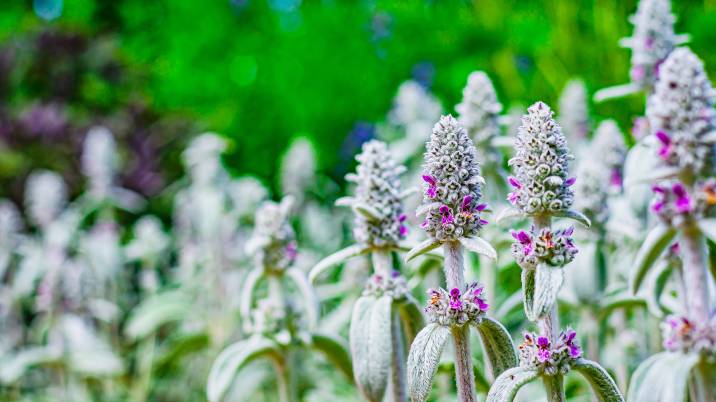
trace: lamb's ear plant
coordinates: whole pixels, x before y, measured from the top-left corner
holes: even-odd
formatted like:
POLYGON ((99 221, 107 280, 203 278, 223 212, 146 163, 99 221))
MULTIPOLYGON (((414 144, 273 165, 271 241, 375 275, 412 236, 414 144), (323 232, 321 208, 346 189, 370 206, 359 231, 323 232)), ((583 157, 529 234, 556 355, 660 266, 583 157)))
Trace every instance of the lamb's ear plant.
POLYGON ((587 217, 569 210, 574 201, 573 186, 575 178, 569 176, 568 163, 572 157, 561 129, 554 119, 551 109, 545 103, 537 102, 528 109, 528 114, 524 116, 515 141, 515 156, 509 161, 515 176, 508 179, 514 190, 508 198, 519 215, 528 216, 532 221, 531 230, 512 233, 515 240, 512 251, 515 258, 522 269, 522 281, 524 308, 528 319, 538 325, 539 333, 525 333, 524 341, 520 346, 520 365, 504 372, 493 383, 487 397, 487 402, 508 402, 513 400, 522 385, 540 378, 545 386, 548 402, 565 402, 564 376, 572 369, 581 373, 590 384, 598 399, 607 402, 624 402, 615 383, 603 368, 593 361, 584 359, 574 331, 570 330, 560 331, 557 303, 557 296, 563 282, 565 266, 573 260, 577 250, 572 240, 573 228, 558 230, 551 228, 552 219, 560 217, 574 218, 588 225, 587 217))
POLYGON ((231 387, 239 371, 249 363, 259 358, 269 359, 275 369, 280 402, 299 401, 297 377, 300 373, 300 363, 297 358, 298 350, 309 347, 325 354, 327 358, 350 378, 352 374, 350 358, 341 341, 331 336, 315 332, 319 311, 318 300, 304 273, 293 265, 297 251, 294 233, 288 220, 293 200, 287 196, 279 204, 267 201, 257 210, 253 235, 247 244, 247 252, 254 257, 255 267, 245 280, 241 293, 241 313, 247 338, 230 345, 216 358, 209 374, 207 386, 207 397, 211 402, 220 401, 231 387), (258 296, 265 282, 264 297, 258 296))
POLYGON ((411 250, 405 258, 409 260, 439 247, 444 249, 444 274, 448 290, 439 288, 428 291, 430 298, 426 309, 430 323, 420 331, 411 346, 408 361, 408 388, 413 401, 422 402, 428 399, 442 351, 449 337, 453 339, 458 402, 476 402, 475 379, 470 348, 470 326, 476 327, 480 335, 489 367, 494 377, 517 364, 515 351, 508 333, 500 323, 485 316, 488 306, 484 299, 483 288, 476 283, 466 284, 464 279, 463 248, 496 259, 496 252, 490 244, 477 235, 487 222, 481 216, 487 205, 478 203, 481 197, 484 180, 481 176, 474 146, 465 129, 450 115, 442 117, 434 127, 431 137, 427 144, 423 174, 424 186, 423 204, 418 208, 418 215, 426 217, 422 226, 429 238, 411 250))
POLYGON ((636 258, 632 279, 632 289, 637 291, 658 258, 673 241, 677 239, 682 261, 673 271, 680 283, 682 307, 663 322, 665 352, 656 354, 641 364, 632 378, 629 394, 629 401, 687 401, 687 393, 692 401, 703 402, 716 400, 716 314, 714 308, 714 272, 710 273, 706 239, 716 240, 716 220, 713 216, 713 207, 716 203, 716 181, 713 177, 714 144, 716 140, 716 112, 714 108, 716 93, 705 73, 702 61, 687 48, 678 48, 671 53, 661 66, 653 95, 648 100, 646 112, 653 135, 658 142, 658 155, 665 170, 671 172, 669 179, 654 183, 653 189, 655 197, 651 207, 659 222, 652 228, 636 258))
POLYGON ((595 101, 599 102, 640 92, 651 94, 660 71, 660 65, 677 46, 688 42, 689 36, 685 34, 676 34, 674 30, 675 16, 671 13, 671 0, 640 0, 635 14, 630 17, 629 21, 634 27, 632 36, 621 39, 620 46, 631 49, 630 83, 607 88, 597 91, 594 96, 595 101))
POLYGON ((352 208, 355 214, 353 233, 356 244, 321 261, 309 274, 312 279, 331 266, 343 262, 347 258, 361 254, 371 254, 373 275, 369 278, 361 297, 354 303, 349 332, 355 382, 365 398, 373 402, 382 401, 387 388, 392 392, 390 399, 395 402, 407 402, 405 363, 405 343, 411 343, 423 324, 422 312, 408 290, 405 278, 394 268, 392 252, 406 249, 403 241, 407 232, 401 199, 410 194, 401 190, 400 176, 406 169, 394 161, 385 143, 374 140, 363 144, 362 153, 356 157, 359 163, 355 174, 349 174, 346 179, 356 184, 355 195, 337 200, 338 205, 352 208))

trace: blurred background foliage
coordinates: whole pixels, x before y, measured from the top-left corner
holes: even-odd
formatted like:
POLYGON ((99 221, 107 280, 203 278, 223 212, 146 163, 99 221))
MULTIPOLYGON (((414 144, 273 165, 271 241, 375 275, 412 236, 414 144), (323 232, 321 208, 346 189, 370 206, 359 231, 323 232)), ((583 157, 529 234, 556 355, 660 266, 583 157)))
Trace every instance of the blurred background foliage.
MULTIPOLYGON (((122 179, 125 186, 151 196, 179 176, 178 154, 191 136, 210 129, 232 140, 226 163, 233 173, 254 174, 276 188, 277 158, 295 136, 304 135, 315 140, 321 171, 340 183, 360 144, 350 138, 351 133, 371 131, 369 124, 383 120, 399 83, 413 77, 438 95, 446 112, 452 112, 469 72, 478 69, 487 71, 495 82, 500 99, 507 106, 530 104, 538 98, 555 105, 564 84, 575 75, 584 78, 590 91, 627 81, 629 52, 616 46, 618 39, 632 32, 626 18, 636 9, 636 1, 603 0, 587 1, 426 1, 176 0, 4 0, 0 19, 0 183, 12 198, 19 199, 23 180, 32 167, 47 167, 61 172, 73 186, 81 141, 88 126, 99 122, 110 127, 119 140, 126 166, 122 179)), ((716 65, 716 52, 709 51, 716 39, 716 0, 674 2, 673 7, 679 18, 676 31, 692 34, 691 46, 710 68, 716 65)), ((630 117, 644 109, 641 95, 593 106, 593 116, 617 118, 623 128, 631 127, 630 117)))

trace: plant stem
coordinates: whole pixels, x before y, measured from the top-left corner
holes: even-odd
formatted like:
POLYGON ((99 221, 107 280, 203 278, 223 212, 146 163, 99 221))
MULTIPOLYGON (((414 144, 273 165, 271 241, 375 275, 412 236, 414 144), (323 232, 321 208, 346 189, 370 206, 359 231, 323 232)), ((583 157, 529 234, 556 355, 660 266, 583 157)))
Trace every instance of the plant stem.
MULTIPOLYGON (((557 311, 557 303, 555 302, 550 311, 551 312, 537 322, 541 335, 547 337, 553 346, 556 342, 556 337, 559 332, 559 319, 557 311)), ((538 232, 543 229, 550 227, 551 219, 549 215, 535 215, 533 221, 535 228, 538 232)))
POLYGON ((544 382, 548 402, 562 402, 566 401, 566 397, 564 389, 563 380, 563 376, 560 374, 550 376, 543 376, 543 384, 544 382))
POLYGON ((686 304, 691 318, 701 323, 705 323, 709 321, 708 294, 706 264, 706 245, 703 236, 694 222, 688 222, 683 229, 682 235, 683 249, 683 270, 685 285, 689 292, 685 292, 686 304))
POLYGON ((289 348, 284 353, 283 360, 275 362, 275 365, 278 376, 277 375, 279 398, 279 402, 297 402, 298 400, 296 390, 296 386, 295 377, 293 371, 293 362, 294 358, 289 346, 289 348))
MULTIPOLYGON (((393 402, 407 402, 407 390, 404 351, 403 335, 400 318, 396 311, 391 311, 391 343, 392 347, 391 366, 390 389, 393 396, 393 402)), ((391 275, 392 267, 392 257, 390 251, 385 249, 377 249, 372 252, 371 256, 374 272, 386 276, 391 275)))
MULTIPOLYGON (((455 360, 456 378, 459 402, 476 402, 476 397, 474 375, 472 365, 469 337, 469 326, 451 327, 455 350, 455 360)), ((448 242, 444 244, 444 269, 448 291, 453 288, 464 290, 464 270, 462 250, 462 246, 457 242, 448 242)))

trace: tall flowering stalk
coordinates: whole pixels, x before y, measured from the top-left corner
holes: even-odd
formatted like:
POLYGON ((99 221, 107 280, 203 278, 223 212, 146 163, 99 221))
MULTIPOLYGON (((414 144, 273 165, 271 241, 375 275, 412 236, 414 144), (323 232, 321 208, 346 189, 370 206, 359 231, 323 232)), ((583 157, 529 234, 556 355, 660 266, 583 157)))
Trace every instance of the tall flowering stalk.
POLYGON ((662 179, 653 185, 654 197, 652 209, 659 222, 649 233, 637 255, 632 278, 632 289, 636 292, 656 260, 678 235, 680 253, 683 261, 679 274, 684 291, 679 295, 683 303, 683 309, 665 320, 665 346, 667 351, 653 356, 639 367, 630 388, 630 400, 646 401, 648 382, 638 383, 639 378, 668 369, 675 373, 667 385, 672 389, 685 390, 692 372, 695 379, 690 391, 694 401, 711 401, 716 399, 716 390, 713 379, 716 372, 716 350, 714 346, 716 311, 713 304, 714 275, 709 275, 706 242, 705 238, 716 239, 716 220, 713 216, 713 207, 716 203, 716 181, 713 177, 714 144, 716 140, 716 112, 714 108, 716 93, 705 73, 702 61, 688 48, 678 48, 672 52, 661 66, 654 93, 648 100, 646 112, 653 135, 652 139, 661 162, 662 179))
POLYGON ((676 19, 671 12, 671 0, 640 0, 635 14, 631 16, 630 21, 634 29, 631 37, 623 38, 620 42, 621 47, 631 48, 630 83, 623 85, 602 89, 595 94, 595 101, 601 101, 643 91, 650 95, 654 90, 654 85, 660 73, 660 67, 663 62, 676 47, 688 41, 688 35, 679 35, 674 33, 674 24, 676 19))
POLYGON ((253 256, 255 267, 245 279, 241 294, 241 313, 247 338, 228 346, 215 360, 209 375, 207 385, 207 398, 212 402, 221 400, 230 388, 239 370, 256 358, 267 358, 275 368, 280 402, 293 402, 299 400, 296 378, 299 368, 296 353, 299 348, 311 347, 323 353, 341 370, 348 376, 352 376, 350 358, 339 340, 315 332, 319 311, 318 300, 304 273, 293 265, 297 255, 297 249, 294 232, 288 220, 293 201, 291 197, 285 197, 279 205, 269 201, 263 203, 256 213, 254 232, 246 245, 248 254, 253 256), (266 287, 266 296, 259 297, 261 285, 266 287))
POLYGON ((350 341, 355 381, 364 397, 371 401, 381 401, 388 387, 391 391, 391 400, 395 402, 407 401, 405 365, 405 342, 411 343, 417 332, 423 325, 423 318, 419 307, 407 288, 405 279, 394 267, 391 253, 407 249, 403 242, 407 233, 406 216, 403 211, 402 200, 410 192, 401 192, 400 176, 406 169, 394 161, 385 143, 375 140, 363 144, 362 151, 356 158, 359 162, 355 174, 346 175, 346 180, 356 183, 355 196, 338 199, 337 205, 351 207, 355 214, 353 233, 355 244, 328 257, 317 264, 310 273, 310 279, 314 280, 327 269, 357 255, 370 253, 373 265, 373 274, 368 280, 360 298, 354 304, 350 327, 350 341))
POLYGON ((444 253, 444 272, 447 289, 433 289, 429 291, 430 299, 426 309, 430 322, 417 336, 410 349, 408 360, 408 382, 411 398, 415 401, 425 401, 429 396, 438 361, 448 337, 452 336, 455 352, 455 365, 458 400, 462 402, 476 402, 475 382, 470 347, 470 326, 476 326, 482 339, 489 367, 495 377, 516 363, 516 356, 509 335, 501 324, 484 316, 488 307, 484 300, 483 287, 475 283, 466 284, 464 279, 463 248, 496 259, 496 253, 491 245, 478 236, 481 228, 488 223, 481 216, 487 205, 479 203, 482 193, 481 187, 484 182, 476 158, 476 150, 465 129, 450 115, 442 117, 434 127, 427 148, 423 173, 424 187, 423 203, 418 209, 417 215, 426 216, 422 226, 429 238, 411 250, 405 258, 408 260, 442 246, 444 253))
POLYGON ((549 402, 562 402, 566 400, 562 378, 573 368, 585 376, 601 401, 623 401, 615 383, 602 367, 594 362, 584 359, 574 331, 568 330, 560 331, 557 309, 557 295, 563 283, 565 266, 573 260, 577 250, 572 240, 573 228, 556 230, 551 227, 552 217, 569 217, 589 225, 588 219, 579 213, 569 210, 574 202, 573 185, 576 179, 569 176, 568 163, 572 158, 560 126, 555 122, 551 109, 545 103, 537 102, 528 109, 528 113, 524 116, 515 141, 515 155, 509 162, 515 175, 508 179, 514 190, 507 197, 514 207, 502 216, 523 216, 531 218, 533 224, 529 230, 513 231, 514 243, 512 249, 513 255, 522 269, 522 281, 524 308, 528 319, 537 324, 540 333, 526 333, 520 348, 520 365, 505 372, 493 383, 487 398, 491 402, 512 401, 522 385, 538 378, 543 380, 549 402))

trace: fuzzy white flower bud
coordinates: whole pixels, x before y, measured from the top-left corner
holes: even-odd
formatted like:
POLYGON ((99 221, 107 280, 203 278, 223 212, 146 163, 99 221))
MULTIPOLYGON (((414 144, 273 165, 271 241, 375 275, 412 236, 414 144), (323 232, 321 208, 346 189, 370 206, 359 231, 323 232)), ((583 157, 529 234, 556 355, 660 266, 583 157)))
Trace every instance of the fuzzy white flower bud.
POLYGON ((578 160, 577 173, 578 180, 575 185, 575 198, 574 209, 583 212, 594 222, 605 223, 608 218, 608 196, 621 190, 623 182, 622 170, 626 155, 626 146, 619 128, 614 120, 605 120, 600 124, 590 145, 581 149, 578 160), (600 156, 594 159, 594 154, 600 156))
POLYGON ((509 177, 509 182, 515 190, 507 197, 510 202, 523 212, 529 214, 550 214, 567 210, 573 204, 573 191, 572 186, 576 179, 568 177, 568 161, 572 159, 564 136, 559 125, 555 122, 551 109, 544 102, 537 102, 528 109, 528 114, 524 116, 515 141, 515 155, 509 162, 516 177, 509 177))
POLYGON ((65 208, 67 201, 67 191, 65 183, 59 174, 50 171, 43 170, 32 173, 27 180, 25 192, 25 205, 29 218, 34 224, 45 227, 55 220, 65 208))
POLYGON ((297 198, 299 204, 308 190, 315 184, 316 178, 316 154, 312 143, 306 138, 301 137, 294 140, 282 159, 281 166, 281 188, 284 195, 291 195, 297 198))
POLYGON ((472 237, 477 235, 481 227, 488 223, 479 216, 487 205, 477 203, 481 197, 481 185, 485 181, 480 175, 480 171, 476 156, 476 150, 465 129, 451 115, 442 117, 434 127, 430 140, 427 145, 423 175, 425 193, 420 211, 426 213, 426 218, 422 226, 430 236, 439 241, 457 240, 461 237, 472 237))
POLYGON ((500 128, 498 118, 503 109, 502 105, 498 100, 493 84, 487 74, 481 71, 475 71, 469 75, 467 84, 463 90, 463 97, 461 103, 455 106, 459 116, 459 123, 467 130, 468 134, 476 144, 484 144, 496 136, 500 136, 500 128))
POLYGON ((106 127, 93 127, 88 132, 83 145, 82 160, 82 172, 90 180, 90 190, 93 195, 98 198, 104 198, 108 196, 113 183, 116 172, 119 166, 119 161, 115 141, 111 132, 106 127))
POLYGON ((671 12, 671 5, 670 0, 640 0, 636 13, 630 17, 630 22, 635 26, 631 37, 622 39, 620 43, 632 50, 630 75, 631 81, 646 89, 651 89, 660 73, 660 65, 678 44, 685 42, 684 36, 674 34, 675 17, 671 12))
POLYGON ((251 238, 247 244, 247 253, 254 256, 256 264, 268 271, 281 272, 291 266, 296 259, 297 251, 294 232, 288 220, 288 214, 291 206, 287 198, 280 204, 269 201, 264 202, 256 212, 254 230, 251 238))
POLYGON ((588 106, 588 96, 584 81, 577 79, 569 81, 564 88, 559 99, 559 113, 560 111, 559 123, 566 138, 575 143, 586 140, 589 134, 590 124, 588 106))
POLYGON ((649 98, 646 111, 651 129, 655 134, 660 144, 659 155, 666 164, 697 173, 704 173, 704 169, 713 167, 712 160, 714 156, 713 141, 704 141, 704 136, 716 133, 716 112, 714 108, 716 94, 705 72, 702 61, 688 48, 678 48, 672 52, 660 68, 660 74, 653 95, 649 98))
POLYGON ((406 169, 394 161, 389 152, 386 144, 380 141, 374 140, 363 144, 362 153, 355 158, 359 161, 355 175, 349 175, 345 178, 357 184, 355 192, 355 201, 357 205, 366 205, 376 210, 379 216, 372 219, 361 214, 356 214, 354 224, 353 234, 357 242, 366 246, 382 247, 394 245, 406 236, 407 229, 404 223, 406 219, 401 200, 401 184, 398 176, 406 169))
POLYGON ((194 139, 183 153, 182 157, 185 166, 191 175, 193 181, 199 184, 207 184, 213 180, 215 180, 222 170, 221 161, 221 154, 226 150, 226 141, 214 133, 204 133, 194 139))
MULTIPOLYGON (((388 118, 391 124, 408 129, 414 122, 429 121, 433 121, 438 118, 442 110, 440 105, 436 98, 429 93, 424 87, 415 81, 410 80, 401 84, 395 97, 393 107, 388 118)), ((410 132, 405 134, 411 134, 410 132)))

